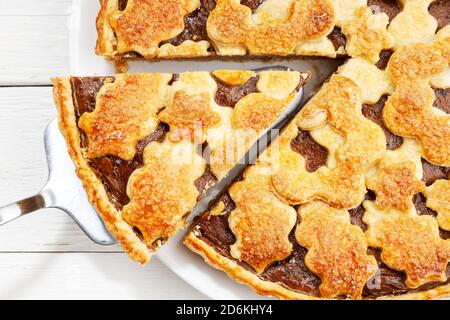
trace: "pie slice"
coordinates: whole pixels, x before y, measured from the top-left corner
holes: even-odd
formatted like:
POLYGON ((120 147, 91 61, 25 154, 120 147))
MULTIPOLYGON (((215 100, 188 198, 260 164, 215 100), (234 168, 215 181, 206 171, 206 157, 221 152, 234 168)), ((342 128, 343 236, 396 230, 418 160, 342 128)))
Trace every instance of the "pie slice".
POLYGON ((261 72, 224 70, 211 73, 205 72, 187 72, 179 74, 120 74, 114 77, 66 77, 54 79, 54 96, 57 107, 60 127, 67 142, 69 153, 75 164, 77 173, 84 185, 89 199, 103 219, 109 232, 117 238, 131 258, 143 264, 147 263, 154 252, 173 235, 184 227, 186 217, 206 191, 228 172, 264 130, 284 112, 298 91, 309 78, 309 74, 292 71, 267 71, 261 72))
MULTIPOLYGON (((387 31, 388 19, 393 19, 400 11, 400 5, 397 1, 377 0, 355 0, 349 1, 333 0, 100 0, 100 11, 97 18, 98 40, 96 50, 97 54, 112 59, 139 58, 153 59, 158 58, 188 58, 218 56, 287 56, 306 55, 335 57, 338 55, 361 56, 375 63, 378 61, 380 52, 390 49, 397 39, 407 39, 410 34, 417 38, 429 36, 429 32, 437 23, 430 15, 428 19, 422 19, 424 13, 422 9, 428 14, 427 7, 431 0, 422 0, 409 6, 417 18, 418 25, 409 22, 408 18, 396 19, 400 22, 387 31)), ((449 6, 443 4, 434 8, 432 12, 441 20, 449 6)))
MULTIPOLYGON (((187 246, 204 257, 209 264, 225 272, 234 279, 249 286, 259 293, 285 299, 324 299, 337 298, 370 299, 382 298, 427 299, 450 295, 450 72, 450 26, 445 26, 429 41, 418 43, 412 38, 401 39, 413 43, 400 46, 379 65, 360 57, 349 59, 304 107, 277 140, 259 158, 256 164, 246 170, 241 180, 232 185, 225 200, 195 222, 185 240, 187 246)), ((394 29, 405 14, 421 1, 404 1, 404 10, 389 25, 394 29)))

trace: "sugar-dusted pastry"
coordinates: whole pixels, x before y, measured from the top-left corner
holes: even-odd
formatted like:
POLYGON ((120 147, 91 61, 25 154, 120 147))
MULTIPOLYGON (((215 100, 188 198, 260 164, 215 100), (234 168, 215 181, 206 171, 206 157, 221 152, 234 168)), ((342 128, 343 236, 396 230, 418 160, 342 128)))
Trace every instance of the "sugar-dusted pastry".
POLYGON ((173 235, 184 227, 187 216, 207 190, 226 174, 256 140, 262 131, 268 127, 285 111, 293 97, 309 78, 309 74, 292 71, 233 71, 223 70, 214 72, 187 72, 179 74, 121 74, 114 77, 66 77, 53 79, 55 100, 58 110, 59 124, 68 146, 68 150, 76 166, 77 173, 83 183, 89 199, 103 219, 108 230, 120 243, 131 258, 142 264, 147 263, 153 253, 173 235), (245 140, 233 139, 245 135, 245 140), (226 152, 225 157, 218 157, 226 152))
POLYGON ((387 17, 372 18, 374 31, 392 45, 391 51, 351 32, 371 27, 363 18, 369 14, 365 1, 324 1, 343 5, 336 16, 348 38, 347 46, 348 54, 359 53, 344 64, 303 108, 280 136, 243 175, 242 179, 231 186, 225 201, 198 219, 185 239, 185 244, 204 258, 206 262, 261 294, 287 299, 431 299, 450 295, 450 51, 449 1, 402 0, 402 11, 395 6, 396 1, 367 1, 372 11, 385 12, 387 17), (380 59, 373 53, 382 49, 380 59))

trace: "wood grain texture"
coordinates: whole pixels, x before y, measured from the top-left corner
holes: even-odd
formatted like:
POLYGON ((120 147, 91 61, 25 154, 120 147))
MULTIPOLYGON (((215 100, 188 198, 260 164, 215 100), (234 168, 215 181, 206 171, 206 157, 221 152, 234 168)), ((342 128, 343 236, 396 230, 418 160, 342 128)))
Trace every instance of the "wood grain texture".
POLYGON ((204 298, 201 294, 167 270, 163 264, 156 260, 146 267, 139 266, 131 261, 122 253, 109 253, 105 254, 91 253, 7 253, 0 253, 0 299, 131 299, 165 299, 170 298, 183 300, 204 298))
POLYGON ((68 73, 68 33, 67 22, 69 15, 69 8, 71 1, 67 0, 18 0, 12 1, 0 0, 0 40, 2 48, 0 52, 0 86, 21 85, 37 85, 50 84, 50 76, 68 73))

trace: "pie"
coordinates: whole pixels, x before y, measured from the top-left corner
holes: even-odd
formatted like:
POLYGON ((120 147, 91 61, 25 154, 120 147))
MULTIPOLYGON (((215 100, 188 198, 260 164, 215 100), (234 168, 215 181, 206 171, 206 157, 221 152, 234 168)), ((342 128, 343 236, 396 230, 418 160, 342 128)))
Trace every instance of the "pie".
POLYGON ((120 243, 131 258, 142 264, 147 263, 154 252, 174 234, 184 228, 186 218, 197 202, 217 180, 223 178, 258 138, 261 133, 283 114, 298 91, 309 78, 309 74, 292 71, 266 71, 262 72, 221 70, 212 73, 204 72, 187 72, 179 74, 119 74, 114 77, 70 77, 54 78, 54 96, 58 111, 60 128, 67 142, 69 153, 75 164, 77 173, 84 185, 89 199, 103 219, 108 230, 120 243))
MULTIPOLYGON (((393 49, 388 61, 377 65, 360 56, 349 59, 302 109, 277 140, 245 172, 242 179, 229 187, 227 200, 196 220, 185 240, 187 246, 204 257, 209 264, 225 272, 234 279, 249 286, 259 293, 285 299, 317 299, 434 298, 450 295, 450 81, 450 24, 433 34, 432 41, 414 42, 393 49)), ((410 2, 406 1, 404 11, 410 2)))
MULTIPOLYGON (((450 296, 450 0, 145 0, 100 0, 101 7, 97 20, 98 39, 96 53, 110 59, 143 58, 147 59, 231 56, 305 56, 345 57, 349 58, 296 116, 279 137, 208 212, 194 220, 185 238, 186 246, 203 257, 206 262, 259 293, 284 299, 426 299, 450 296)), ((146 263, 154 251, 185 225, 185 219, 196 203, 216 181, 222 179, 260 134, 280 116, 294 94, 309 78, 307 73, 279 72, 218 71, 213 73, 153 74, 120 74, 113 78, 58 78, 54 81, 61 128, 89 196, 111 232, 135 261, 146 263), (204 148, 211 150, 207 158, 199 155, 204 148)))
MULTIPOLYGON (((363 56, 371 61, 378 60, 379 52, 392 47, 394 40, 402 41, 410 35, 420 37, 422 32, 410 24, 407 30, 403 30, 408 18, 399 18, 390 32, 386 32, 386 27, 400 9, 396 0, 369 0, 369 7, 366 0, 205 0, 100 0, 101 8, 97 18, 98 39, 96 53, 111 59, 142 58, 149 59, 182 57, 186 58, 220 56, 279 56, 316 55, 334 57, 338 55, 363 56), (376 7, 387 11, 388 15, 371 14, 376 7)), ((435 19, 422 11, 414 9, 417 4, 412 4, 412 12, 419 18, 435 19)), ((438 8, 437 14, 445 20, 446 3, 443 9, 438 8)), ((426 0, 418 2, 420 6, 425 8, 431 1, 426 0)), ((423 32, 428 33, 433 26, 427 25, 423 32)))

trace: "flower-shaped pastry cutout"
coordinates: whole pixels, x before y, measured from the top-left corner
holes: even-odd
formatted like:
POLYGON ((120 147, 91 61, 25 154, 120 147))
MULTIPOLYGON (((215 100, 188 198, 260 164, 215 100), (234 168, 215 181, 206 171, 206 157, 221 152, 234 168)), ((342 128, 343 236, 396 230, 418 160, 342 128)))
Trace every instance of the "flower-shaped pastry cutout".
POLYGON ((173 77, 169 74, 119 74, 113 83, 105 84, 98 94, 94 112, 84 114, 80 117, 79 126, 85 133, 88 139, 87 158, 93 158, 106 155, 113 155, 126 160, 132 160, 135 154, 138 141, 144 138, 157 128, 159 122, 156 115, 163 108, 169 81, 173 77))
POLYGON ((147 58, 152 58, 156 56, 158 52, 158 46, 162 41, 171 39, 183 31, 184 27, 184 16, 197 9, 200 5, 200 0, 128 0, 127 8, 123 11, 116 11, 110 17, 110 23, 117 37, 117 52, 122 53, 132 51, 137 52, 147 58))
POLYGON ((450 240, 443 240, 439 234, 439 227, 435 218, 431 216, 419 216, 413 208, 407 212, 403 212, 393 209, 380 211, 374 203, 370 201, 365 201, 364 206, 366 210, 363 220, 368 226, 366 236, 369 246, 382 249, 381 257, 382 261, 391 268, 405 272, 406 276, 406 285, 410 288, 416 288, 430 281, 446 281, 446 269, 447 265, 450 260, 450 240))
POLYGON ((301 221, 297 227, 295 235, 298 243, 308 249, 305 261, 308 268, 323 280, 319 290, 324 298, 333 298, 341 296, 346 296, 355 299, 361 299, 363 289, 366 283, 377 271, 377 263, 374 257, 367 254, 367 243, 363 231, 357 226, 351 224, 349 213, 345 210, 338 210, 320 201, 315 201, 299 207, 298 211, 301 221))
POLYGON ((229 224, 232 231, 236 237, 236 243, 231 246, 231 255, 235 258, 244 261, 254 268, 259 273, 263 272, 269 264, 286 258, 292 252, 292 245, 288 237, 294 226, 296 221, 296 216, 295 209, 282 202, 271 192, 270 187, 269 173, 267 172, 270 168, 257 165, 249 168, 245 173, 244 180, 233 185, 230 189, 230 194, 236 205, 236 209, 229 215, 229 224))
POLYGON ((205 134, 206 130, 218 124, 220 120, 220 116, 212 110, 210 103, 212 102, 209 93, 202 93, 193 95, 188 93, 185 91, 176 91, 174 94, 172 104, 161 112, 158 116, 161 121, 170 125, 170 129, 169 138, 173 141, 178 141, 184 138, 190 139, 192 141, 197 144, 202 144, 206 139, 205 134))
POLYGON ((425 189, 424 194, 427 199, 426 203, 428 207, 434 210, 438 213, 437 218, 438 224, 442 229, 450 231, 450 180, 438 179, 430 186, 425 189))
POLYGON ((395 44, 394 49, 396 50, 406 45, 418 43, 426 43, 433 40, 437 27, 437 23, 435 18, 429 14, 428 8, 434 0, 400 0, 402 6, 402 10, 391 22, 388 28, 389 33, 394 39, 395 44))
POLYGON ((185 223, 184 217, 195 205, 199 193, 194 183, 203 174, 206 168, 204 160, 196 153, 195 146, 190 142, 185 140, 175 144, 167 140, 163 143, 151 142, 144 151, 144 167, 135 171, 128 180, 127 191, 131 202, 124 207, 122 213, 126 222, 137 228, 142 235, 143 240, 148 247, 155 249, 183 227, 185 223))
POLYGON ((382 210, 389 208, 395 208, 401 211, 408 211, 413 205, 411 200, 413 195, 422 191, 424 187, 424 183, 418 178, 415 172, 416 170, 416 166, 412 161, 402 162, 397 162, 391 161, 387 158, 381 160, 377 168, 377 172, 375 176, 367 180, 367 187, 376 193, 376 205, 382 210))
MULTIPOLYGON (((275 12, 270 16, 261 14, 259 19, 264 21, 255 22, 250 8, 241 4, 239 0, 218 0, 215 8, 210 14, 207 25, 208 34, 213 41, 219 54, 245 54, 248 50, 248 54, 277 54, 284 55, 293 54, 297 43, 303 40, 314 39, 327 34, 331 31, 334 25, 334 12, 332 6, 325 0, 295 0, 288 8, 287 17, 280 18, 275 12)), ((278 0, 267 0, 264 6, 272 6, 276 10, 278 0)))
POLYGON ((450 59, 450 35, 429 44, 420 44, 404 47, 394 53, 389 63, 389 69, 395 88, 393 95, 389 97, 383 110, 383 118, 387 128, 395 134, 406 137, 411 137, 420 142, 423 148, 423 155, 428 161, 438 165, 450 166, 450 116, 445 114, 436 114, 433 110, 433 103, 435 99, 435 94, 430 84, 430 77, 444 71, 449 67, 450 59))
POLYGON ((388 49, 393 45, 393 41, 387 32, 387 26, 389 22, 388 16, 384 13, 378 14, 373 14, 371 10, 366 6, 362 6, 356 10, 354 19, 344 24, 341 31, 347 36, 348 41, 346 47, 347 53, 352 57, 362 56, 373 63, 378 62, 380 53, 383 49, 388 49))

